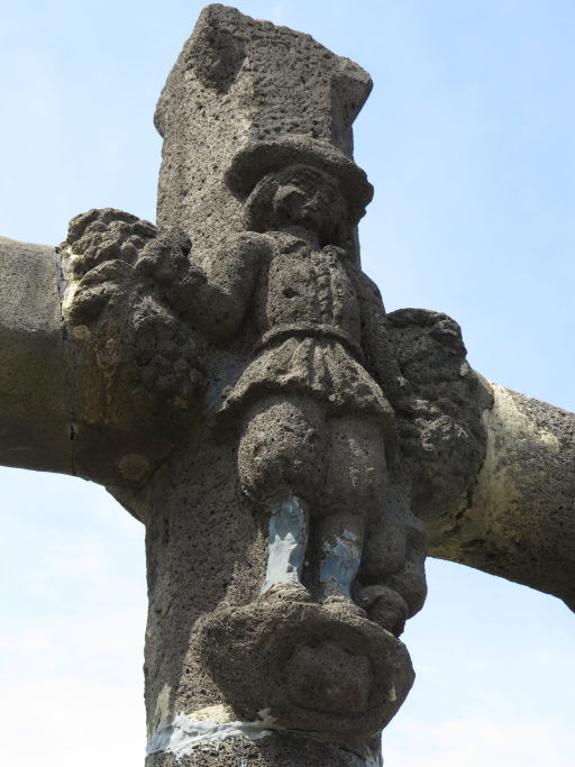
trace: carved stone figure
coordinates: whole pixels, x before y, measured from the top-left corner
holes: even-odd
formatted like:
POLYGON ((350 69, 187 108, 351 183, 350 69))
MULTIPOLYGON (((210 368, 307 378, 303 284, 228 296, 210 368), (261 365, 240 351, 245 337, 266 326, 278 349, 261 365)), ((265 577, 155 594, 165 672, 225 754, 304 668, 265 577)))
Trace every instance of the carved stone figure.
MULTIPOLYGON (((358 216, 372 193, 364 175, 344 154, 317 140, 295 146, 289 139, 273 144, 272 160, 257 147, 261 178, 255 177, 245 199, 247 231, 230 238, 198 266, 186 235, 171 228, 159 236, 151 225, 119 211, 91 211, 74 219, 62 249, 64 273, 70 277, 62 305, 75 341, 97 355, 98 366, 113 378, 130 376, 146 390, 148 406, 161 412, 184 411, 193 397, 200 398, 205 366, 200 360, 214 343, 226 350, 248 323, 254 337, 237 375, 208 388, 210 428, 237 441, 239 487, 270 520, 266 575, 253 605, 222 605, 205 623, 200 649, 205 663, 244 719, 256 718, 264 700, 277 726, 328 733, 332 739, 357 748, 391 718, 414 680, 405 648, 385 632, 400 635, 406 619, 422 606, 425 595, 425 533, 409 508, 409 490, 397 458, 394 412, 380 385, 363 364, 378 340, 385 344, 386 327, 379 323, 379 340, 366 318, 377 310, 384 317, 383 304, 351 254, 345 250, 358 216), (375 529, 386 529, 385 543, 362 560, 364 540, 375 529), (291 674, 279 678, 269 663, 282 657, 291 674), (334 655, 339 671, 318 665, 318 658, 334 655), (354 199, 349 199, 348 178, 354 178, 354 199), (330 636, 320 653, 318 635, 330 636), (240 679, 235 668, 249 658, 240 679), (317 691, 310 709, 309 687, 317 691), (382 628, 370 627, 367 616, 382 628)), ((150 460, 130 454, 118 464, 125 477, 139 481, 150 466, 150 460)), ((251 151, 238 154, 225 180, 236 191, 237 166, 248 161, 251 151)), ((392 372, 394 364, 390 355, 378 363, 392 372)))
POLYGON ((92 210, 71 220, 67 239, 57 250, 0 240, 0 333, 3 341, 0 371, 0 457, 5 464, 77 474, 101 483, 146 526, 149 608, 145 655, 148 767, 187 765, 380 765, 380 732, 399 709, 415 678, 409 655, 399 638, 406 620, 422 607, 426 593, 424 567, 429 532, 432 553, 467 563, 557 595, 573 608, 575 524, 571 513, 574 416, 489 384, 469 367, 459 327, 446 315, 412 308, 386 314, 379 291, 361 270, 356 226, 373 194, 366 175, 353 161, 352 123, 372 88, 369 76, 351 61, 332 54, 309 37, 217 5, 206 7, 169 77, 155 116, 164 144, 156 226, 114 209, 92 210), (28 270, 46 290, 28 297, 22 270, 28 270), (534 462, 549 479, 542 489, 534 462))
MULTIPOLYGON (((301 584, 307 550, 308 569, 314 571, 320 601, 351 597, 351 589, 360 566, 366 524, 388 505, 385 498, 387 467, 385 443, 394 444, 393 411, 378 382, 364 369, 361 324, 361 273, 340 244, 347 242, 350 214, 338 180, 338 162, 333 163, 332 173, 295 162, 298 152, 286 152, 293 163, 265 175, 256 184, 247 201, 249 229, 267 233, 254 241, 245 240, 239 255, 244 264, 254 264, 254 321, 257 333, 256 354, 224 397, 221 413, 237 413, 244 420, 239 448, 240 482, 245 493, 271 514, 269 558, 263 592, 278 583, 301 584), (310 517, 318 551, 313 555, 307 546, 310 517), (257 262, 247 251, 258 252, 257 262)), ((389 629, 401 626, 409 611, 397 593, 393 606, 400 615, 389 629)), ((326 163, 323 147, 317 153, 317 164, 326 163)), ((307 578, 314 591, 314 577, 307 578)))

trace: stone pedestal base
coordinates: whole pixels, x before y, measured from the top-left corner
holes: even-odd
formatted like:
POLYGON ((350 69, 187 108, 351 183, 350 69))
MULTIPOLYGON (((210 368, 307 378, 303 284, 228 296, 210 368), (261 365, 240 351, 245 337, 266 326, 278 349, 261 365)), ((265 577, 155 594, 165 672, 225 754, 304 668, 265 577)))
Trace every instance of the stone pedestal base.
POLYGON ((222 606, 207 617, 202 627, 202 655, 206 665, 237 717, 244 722, 263 720, 274 730, 298 731, 363 754, 364 745, 389 722, 401 705, 413 683, 414 675, 408 652, 399 640, 366 618, 362 610, 346 600, 323 604, 314 603, 301 588, 283 585, 271 590, 243 607, 222 606))

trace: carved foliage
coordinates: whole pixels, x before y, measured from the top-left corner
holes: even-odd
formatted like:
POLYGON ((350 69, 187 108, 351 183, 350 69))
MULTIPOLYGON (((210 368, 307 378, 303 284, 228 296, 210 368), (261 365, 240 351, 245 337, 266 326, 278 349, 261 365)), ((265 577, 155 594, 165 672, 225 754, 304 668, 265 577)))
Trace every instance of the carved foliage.
POLYGON ((129 369, 134 378, 155 402, 167 402, 182 409, 189 408, 203 385, 203 376, 198 347, 189 328, 172 308, 172 295, 174 287, 188 269, 190 242, 173 230, 159 234, 153 225, 127 213, 111 209, 89 211, 71 220, 67 241, 60 247, 69 282, 64 299, 64 310, 73 340, 77 343, 87 342, 94 348, 98 367, 112 376, 120 368, 129 369))
POLYGON ((427 310, 403 309, 386 315, 390 343, 404 380, 402 391, 395 392, 394 403, 396 408, 402 453, 413 483, 413 509, 423 519, 451 518, 464 511, 468 503, 467 495, 471 490, 485 453, 486 435, 481 414, 492 405, 491 393, 483 380, 469 366, 459 325, 447 315, 427 310))

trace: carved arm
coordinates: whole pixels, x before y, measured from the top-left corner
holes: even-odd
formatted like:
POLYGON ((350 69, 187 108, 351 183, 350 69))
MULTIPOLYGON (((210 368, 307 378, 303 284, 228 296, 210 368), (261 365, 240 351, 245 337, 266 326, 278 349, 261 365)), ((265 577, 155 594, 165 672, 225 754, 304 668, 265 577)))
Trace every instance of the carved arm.
POLYGON ((212 342, 223 343, 235 336, 242 321, 248 304, 253 293, 261 262, 269 255, 270 245, 264 235, 248 232, 232 238, 216 251, 206 254, 202 260, 192 252, 192 259, 183 271, 181 278, 173 281, 169 296, 170 303, 194 326, 204 333, 212 342))

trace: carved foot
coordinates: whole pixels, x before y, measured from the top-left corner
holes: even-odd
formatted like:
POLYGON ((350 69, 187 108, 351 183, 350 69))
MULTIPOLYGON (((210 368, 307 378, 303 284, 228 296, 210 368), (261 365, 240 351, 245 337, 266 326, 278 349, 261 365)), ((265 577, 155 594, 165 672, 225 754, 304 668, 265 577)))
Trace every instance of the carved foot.
POLYGON ((282 602, 297 603, 303 603, 312 602, 312 598, 308 590, 300 582, 294 581, 292 582, 286 582, 269 584, 265 590, 261 592, 257 602, 263 604, 267 602, 271 604, 282 602))

